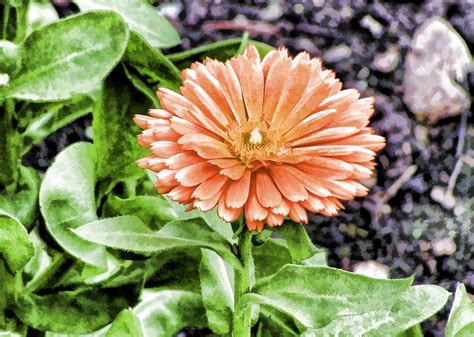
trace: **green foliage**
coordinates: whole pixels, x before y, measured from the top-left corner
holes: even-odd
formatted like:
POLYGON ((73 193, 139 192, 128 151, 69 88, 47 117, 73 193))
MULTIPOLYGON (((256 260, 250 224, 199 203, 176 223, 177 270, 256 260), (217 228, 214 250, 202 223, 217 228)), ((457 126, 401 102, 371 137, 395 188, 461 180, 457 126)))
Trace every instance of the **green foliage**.
POLYGON ((140 36, 132 32, 130 33, 130 40, 127 49, 123 58, 123 62, 135 72, 143 79, 148 88, 154 88, 161 86, 177 91, 181 82, 180 72, 167 57, 164 56, 159 50, 155 49, 140 36))
POLYGON ((59 154, 54 162, 47 171, 42 183, 39 196, 41 212, 45 220, 46 227, 51 235, 60 246, 70 254, 87 263, 98 267, 107 268, 105 248, 82 239, 70 230, 97 219, 94 189, 96 179, 95 174, 94 148, 92 144, 79 142, 72 145, 59 154))
POLYGON ((179 37, 176 31, 170 23, 166 20, 164 16, 160 13, 148 3, 142 0, 113 1, 105 0, 74 0, 82 11, 97 10, 112 10, 120 14, 132 30, 140 34, 147 40, 149 44, 156 48, 167 48, 175 46, 181 42, 179 37))
POLYGON ((89 96, 85 95, 81 95, 70 100, 58 102, 48 103, 30 104, 26 110, 21 113, 20 118, 26 121, 25 130, 21 136, 23 139, 22 154, 26 153, 32 146, 37 144, 52 133, 68 124, 92 111, 94 100, 89 96))
POLYGON ((19 177, 13 189, 3 193, 0 193, 0 209, 14 216, 28 229, 30 229, 36 220, 38 209, 37 205, 38 203, 38 196, 40 183, 40 179, 37 172, 34 169, 21 166, 19 168, 19 177))
POLYGON ((143 171, 136 166, 135 160, 144 156, 147 152, 137 144, 136 137, 140 130, 132 120, 134 114, 146 112, 152 102, 129 83, 122 69, 118 67, 106 78, 100 95, 93 110, 93 123, 94 141, 97 161, 96 174, 99 179, 107 178, 113 181, 119 181, 126 178, 137 178, 143 175, 143 171))
POLYGON ((26 230, 18 220, 12 216, 6 213, 0 211, 0 259, 3 258, 10 269, 15 272, 20 271, 34 254, 34 249, 33 245, 30 241, 26 230))
POLYGON ((209 327, 217 334, 230 334, 233 315, 234 304, 233 273, 230 275, 229 270, 232 270, 221 257, 211 250, 206 249, 202 249, 202 260, 199 268, 203 303, 206 310, 207 318, 209 327))
POLYGON ((113 322, 105 337, 114 337, 118 336, 123 337, 139 337, 143 336, 143 333, 140 321, 133 311, 129 309, 123 309, 113 322))
POLYGON ((21 60, 21 56, 19 48, 15 43, 5 40, 0 40, 0 73, 13 74, 20 66, 21 60))
MULTIPOLYGON (((167 55, 170 61, 174 63, 180 70, 187 68, 194 62, 198 61, 202 61, 207 57, 219 60, 224 61, 234 56, 238 53, 242 43, 242 38, 233 38, 235 39, 230 39, 213 43, 178 53, 167 55)), ((248 41, 255 45, 262 57, 274 48, 266 44, 255 41, 248 41)))
POLYGON ((110 323, 122 309, 134 306, 137 302, 140 292, 136 285, 126 285, 116 288, 88 288, 78 289, 71 291, 62 291, 51 294, 41 296, 29 294, 23 294, 16 299, 15 314, 26 324, 38 330, 67 333, 82 334, 92 332, 110 323))
POLYGON ((108 216, 127 215, 134 215, 140 218, 143 222, 151 228, 156 230, 162 228, 168 221, 177 220, 178 217, 168 201, 163 197, 159 195, 155 196, 140 195, 132 198, 124 199, 117 196, 111 196, 108 200, 106 206, 108 216))
POLYGON ((77 95, 91 92, 98 86, 100 82, 114 67, 118 63, 124 52, 128 41, 128 30, 121 17, 113 12, 102 11, 82 14, 65 19, 49 25, 30 34, 23 44, 23 60, 21 69, 11 80, 8 89, 2 92, 2 95, 18 99, 36 101, 46 101, 65 100, 77 95))
POLYGON ((474 335, 474 303, 470 300, 468 295, 464 284, 460 283, 457 287, 454 300, 449 317, 445 333, 447 337, 468 337, 474 335))
POLYGON ((181 329, 188 326, 197 327, 202 327, 206 326, 206 322, 205 311, 202 304, 200 294, 191 291, 183 290, 151 289, 144 292, 141 301, 134 310, 135 314, 140 318, 144 332, 145 337, 164 336, 172 336, 181 329))

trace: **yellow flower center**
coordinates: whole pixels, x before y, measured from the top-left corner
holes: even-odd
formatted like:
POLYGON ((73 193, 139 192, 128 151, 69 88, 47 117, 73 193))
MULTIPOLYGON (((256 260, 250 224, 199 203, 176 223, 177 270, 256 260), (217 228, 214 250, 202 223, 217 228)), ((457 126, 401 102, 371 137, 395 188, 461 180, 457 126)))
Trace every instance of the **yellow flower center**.
POLYGON ((279 143, 279 139, 274 132, 270 131, 265 121, 260 121, 258 122, 248 122, 243 125, 233 125, 228 133, 231 141, 228 145, 231 153, 245 165, 250 168, 253 162, 269 160, 279 155, 284 147, 279 143))

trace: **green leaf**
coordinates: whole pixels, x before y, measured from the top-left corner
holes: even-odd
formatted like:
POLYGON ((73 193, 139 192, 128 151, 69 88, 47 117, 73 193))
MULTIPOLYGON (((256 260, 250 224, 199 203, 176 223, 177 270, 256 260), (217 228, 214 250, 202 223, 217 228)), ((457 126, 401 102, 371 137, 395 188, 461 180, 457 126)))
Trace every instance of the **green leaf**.
POLYGON ((122 309, 134 306, 137 302, 141 290, 135 285, 126 285, 115 288, 106 288, 102 289, 90 288, 77 289, 72 291, 63 291, 42 296, 32 294, 19 296, 16 300, 16 305, 14 309, 15 314, 26 324, 38 330, 65 333, 82 334, 92 332, 110 323, 122 309))
POLYGON ((35 104, 33 105, 19 118, 23 118, 28 121, 28 126, 22 135, 23 141, 22 154, 24 154, 34 145, 40 142, 50 134, 92 111, 92 109, 94 102, 89 96, 83 95, 64 102, 45 103, 35 104), (34 116, 33 120, 28 120, 30 116, 34 116))
POLYGON ((241 298, 249 304, 254 303, 268 306, 287 314, 301 324, 309 328, 321 328, 341 318, 384 309, 390 309, 399 296, 407 290, 413 279, 391 280, 374 279, 340 270, 326 267, 286 265, 273 275, 257 282, 251 293, 245 295, 241 298))
POLYGON ((466 337, 473 336, 474 332, 474 303, 470 299, 467 292, 464 284, 460 283, 457 287, 453 304, 449 317, 445 333, 446 337, 466 337))
POLYGON ((290 264, 292 260, 291 256, 285 241, 281 239, 270 238, 263 244, 259 246, 253 246, 252 253, 255 266, 255 274, 256 280, 273 274, 286 264, 290 264))
POLYGON ((74 230, 74 232, 86 240, 110 247, 140 253, 160 252, 169 249, 181 249, 194 247, 207 248, 214 250, 222 256, 229 257, 234 263, 236 258, 232 253, 229 245, 222 236, 212 230, 205 224, 203 220, 196 219, 185 221, 181 221, 175 220, 170 222, 157 232, 151 231, 139 218, 132 216, 124 216, 114 218, 95 221, 74 230))
POLYGON ((105 247, 83 240, 70 230, 97 219, 94 190, 95 180, 94 144, 79 142, 68 147, 59 154, 47 171, 40 189, 40 209, 45 221, 47 229, 58 244, 70 254, 89 264, 99 267, 107 268, 105 247))
POLYGON ((159 50, 155 49, 140 36, 132 32, 130 38, 123 60, 123 62, 134 70, 145 80, 149 87, 166 87, 173 90, 178 91, 181 81, 180 71, 174 66, 172 62, 167 59, 159 50))
POLYGON ((186 327, 203 327, 207 325, 205 314, 200 295, 194 292, 179 290, 148 290, 144 291, 141 302, 134 310, 135 314, 140 318, 144 332, 145 337, 166 336, 172 336, 178 331, 186 327))
POLYGON ((273 230, 284 238, 286 242, 294 264, 298 264, 303 263, 307 265, 327 265, 326 260, 326 254, 324 250, 319 249, 313 245, 304 227, 301 223, 289 222, 285 222, 285 224, 279 227, 275 227, 273 230))
POLYGON ((153 102, 153 108, 158 108, 160 107, 160 103, 157 97, 156 92, 151 89, 149 85, 145 83, 139 75, 132 69, 127 68, 126 64, 122 64, 124 71, 125 74, 132 85, 152 102, 153 102))
POLYGON ((113 322, 105 337, 118 337, 116 336, 125 337, 139 337, 144 336, 141 325, 140 321, 133 311, 129 309, 123 309, 113 322))
MULTIPOLYGON (((201 62, 207 57, 219 60, 220 61, 225 61, 233 57, 237 54, 242 43, 242 38, 234 38, 232 39, 224 40, 181 52, 167 55, 168 59, 179 69, 182 70, 186 68, 189 68, 192 63, 197 61, 201 62)), ((262 57, 274 48, 266 44, 251 40, 248 44, 254 44, 262 57)))
POLYGON ((157 196, 138 196, 126 199, 123 199, 113 195, 110 195, 105 206, 108 216, 127 215, 135 215, 151 228, 157 230, 163 227, 168 222, 177 219, 177 215, 167 200, 163 197, 159 195, 157 196))
POLYGON ((34 247, 34 255, 29 261, 23 270, 24 280, 26 277, 25 284, 26 286, 33 281, 38 279, 38 278, 48 267, 52 263, 52 259, 49 255, 46 250, 46 245, 40 237, 38 232, 38 228, 36 227, 29 234, 29 239, 32 243, 34 247))
POLYGON ((29 239, 27 231, 17 219, 6 213, 0 211, 0 255, 5 261, 8 266, 12 271, 17 272, 21 270, 34 255, 34 249, 33 245, 29 239))
POLYGON ((260 324, 257 334, 257 337, 269 337, 276 336, 284 334, 286 336, 300 336, 299 329, 295 325, 292 319, 283 313, 282 313, 269 307, 262 306, 260 309, 259 325, 260 324))
POLYGON ((27 35, 34 31, 39 29, 47 25, 55 22, 59 20, 59 16, 54 7, 49 1, 42 1, 34 0, 29 3, 27 18, 27 29, 26 33, 27 35))
POLYGON ((5 40, 0 40, 0 74, 5 73, 12 75, 20 66, 21 62, 21 56, 19 47, 15 43, 5 40))
POLYGON ((354 336, 380 337, 391 336, 396 336, 401 333, 432 316, 444 306, 450 294, 441 287, 430 285, 412 287, 402 294, 398 296, 392 307, 362 312, 356 315, 339 317, 323 328, 309 331, 303 335, 304 337, 315 336, 332 336, 342 332, 347 335, 354 336))
POLYGON ((128 29, 120 16, 112 12, 102 11, 82 14, 58 21, 30 34, 23 44, 23 62, 22 67, 18 74, 11 80, 10 85, 5 94, 18 99, 36 101, 45 101, 66 100, 76 95, 91 92, 115 66, 121 58, 125 50, 128 40, 128 29))
POLYGON ((234 303, 233 275, 228 272, 233 269, 227 267, 224 260, 218 254, 211 250, 206 249, 202 249, 202 260, 199 268, 201 288, 201 292, 204 306, 206 309, 208 324, 213 331, 218 334, 226 334, 230 333, 232 324, 234 303))
POLYGON ((18 177, 20 162, 19 154, 21 146, 21 141, 20 136, 15 127, 15 105, 12 99, 7 99, 2 103, 0 98, 0 158, 2 158, 0 161, 0 188, 10 185, 14 185, 18 177))
POLYGON ((424 335, 421 327, 420 324, 418 324, 398 335, 396 336, 399 337, 424 337, 424 335))
POLYGON ((170 200, 169 202, 175 210, 177 214, 179 220, 200 219, 198 218, 204 219, 206 224, 214 231, 218 233, 223 237, 231 244, 236 244, 238 240, 233 238, 234 235, 231 224, 225 221, 219 217, 216 209, 211 209, 213 210, 207 212, 203 212, 197 209, 190 211, 185 211, 186 206, 170 200))
POLYGON ((174 28, 158 10, 145 1, 141 0, 114 1, 106 0, 75 0, 75 2, 82 11, 95 10, 112 10, 120 14, 132 30, 138 33, 142 36, 155 48, 168 48, 178 45, 181 41, 178 34, 174 28))
POLYGON ((136 138, 140 131, 139 127, 134 124, 133 119, 134 114, 146 112, 153 103, 129 83, 122 69, 118 66, 105 80, 102 92, 97 101, 93 111, 93 123, 94 141, 97 159, 97 177, 101 179, 108 178, 114 181, 143 176, 144 172, 136 166, 135 160, 146 155, 147 151, 138 145, 136 138))
POLYGON ((0 193, 0 209, 14 216, 28 229, 32 227, 36 220, 38 211, 38 195, 40 184, 40 179, 37 172, 33 169, 20 166, 19 169, 20 176, 15 188, 13 191, 0 193))

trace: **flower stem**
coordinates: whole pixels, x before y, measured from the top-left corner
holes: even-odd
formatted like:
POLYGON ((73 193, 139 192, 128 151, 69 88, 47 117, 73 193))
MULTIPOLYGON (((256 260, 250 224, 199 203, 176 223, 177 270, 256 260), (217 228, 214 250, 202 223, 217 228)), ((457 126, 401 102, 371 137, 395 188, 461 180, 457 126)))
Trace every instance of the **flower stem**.
POLYGON ((252 237, 253 233, 247 230, 244 230, 239 237, 239 257, 241 264, 241 268, 235 271, 234 298, 234 315, 233 330, 232 337, 250 337, 251 319, 251 306, 245 306, 241 301, 243 295, 250 291, 251 283, 251 278, 253 271, 252 264, 252 237))

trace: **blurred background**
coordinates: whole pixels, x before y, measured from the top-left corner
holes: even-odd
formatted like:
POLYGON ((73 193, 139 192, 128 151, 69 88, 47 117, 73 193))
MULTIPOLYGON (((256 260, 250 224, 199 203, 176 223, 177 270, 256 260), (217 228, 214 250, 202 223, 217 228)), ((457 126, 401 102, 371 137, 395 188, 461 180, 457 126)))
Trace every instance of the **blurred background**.
MULTIPOLYGON (((457 282, 465 283, 469 292, 474 294, 474 207, 473 180, 474 151, 472 147, 474 136, 473 119, 470 106, 474 85, 472 54, 474 41, 474 0, 390 1, 341 0, 273 1, 196 1, 150 1, 176 27, 182 38, 182 45, 163 52, 171 53, 232 37, 240 37, 247 31, 250 38, 276 46, 286 46, 293 54, 305 50, 313 56, 322 58, 324 66, 334 70, 346 88, 357 88, 363 96, 376 96, 376 110, 372 126, 387 139, 387 147, 379 154, 376 175, 363 183, 372 189, 368 197, 346 203, 346 208, 338 217, 311 216, 308 230, 314 243, 329 250, 329 265, 373 276, 398 278, 415 275, 415 283, 438 284, 453 292, 457 282)), ((60 130, 32 149, 24 158, 24 163, 44 172, 60 149, 78 140, 90 140, 91 117, 87 116, 60 130)), ((438 316, 423 325, 427 336, 442 336, 449 306, 438 316)), ((79 11, 71 1, 54 0, 53 4, 61 17, 79 11)))

